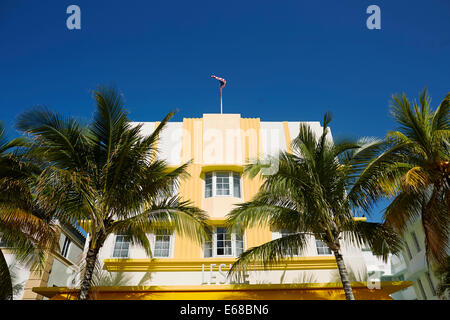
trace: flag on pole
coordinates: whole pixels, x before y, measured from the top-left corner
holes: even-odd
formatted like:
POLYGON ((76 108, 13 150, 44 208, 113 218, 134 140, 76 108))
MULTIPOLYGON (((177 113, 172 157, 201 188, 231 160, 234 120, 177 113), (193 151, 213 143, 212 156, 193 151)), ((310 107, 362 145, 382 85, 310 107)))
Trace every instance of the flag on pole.
POLYGON ((211 75, 211 78, 215 78, 216 80, 220 81, 220 89, 223 89, 226 85, 226 80, 222 78, 218 77, 214 75, 211 75))
POLYGON ((226 80, 222 78, 218 77, 214 75, 211 75, 211 78, 213 78, 219 81, 220 83, 220 110, 222 115, 223 110, 222 99, 222 90, 226 85, 226 80))

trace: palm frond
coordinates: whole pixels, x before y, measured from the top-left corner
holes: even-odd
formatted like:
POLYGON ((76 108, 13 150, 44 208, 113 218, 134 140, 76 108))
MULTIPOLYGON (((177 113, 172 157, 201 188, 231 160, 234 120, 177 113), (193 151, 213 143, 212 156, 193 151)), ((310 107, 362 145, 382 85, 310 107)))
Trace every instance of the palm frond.
POLYGON ((343 232, 344 239, 361 247, 365 245, 369 247, 373 254, 381 258, 386 262, 390 254, 397 254, 403 248, 403 242, 398 232, 388 225, 383 223, 379 223, 358 221, 353 221, 344 226, 344 234, 343 232))
POLYGON ((426 88, 419 96, 419 102, 415 101, 411 104, 404 94, 400 96, 394 96, 391 111, 393 116, 400 126, 397 131, 388 133, 388 137, 392 150, 396 148, 396 163, 383 169, 384 173, 388 172, 389 178, 381 180, 379 185, 383 185, 383 189, 391 190, 390 195, 396 195, 397 197, 386 210, 386 222, 397 230, 404 230, 407 224, 416 218, 421 218, 426 240, 425 246, 428 258, 444 264, 445 252, 447 247, 449 235, 448 225, 449 199, 449 183, 448 166, 450 154, 449 149, 449 104, 450 94, 448 94, 434 112, 430 107, 430 100, 426 88))
POLYGON ((79 123, 72 118, 56 114, 43 107, 37 107, 29 111, 22 113, 18 118, 16 126, 20 130, 28 134, 32 134, 34 138, 32 148, 35 149, 35 154, 38 153, 42 154, 45 149, 45 159, 48 163, 52 163, 63 169, 70 168, 74 168, 74 170, 85 170, 86 163, 83 159, 87 154, 85 136, 83 131, 85 130, 79 123))
POLYGON ((126 112, 124 110, 124 103, 121 95, 115 88, 111 87, 100 86, 98 89, 93 91, 94 98, 96 102, 96 109, 93 121, 89 129, 89 136, 94 146, 96 162, 102 167, 109 161, 115 146, 118 144, 122 136, 130 127, 126 112))
POLYGON ((448 214, 450 206, 450 201, 448 191, 435 189, 431 193, 428 193, 429 198, 423 201, 421 214, 423 230, 424 230, 427 261, 434 261, 441 265, 445 265, 445 260, 450 250, 450 241, 449 236, 450 232, 450 215, 448 214))
POLYGON ((248 249, 240 255, 237 261, 232 266, 228 274, 232 277, 240 277, 245 271, 249 270, 256 265, 263 265, 263 268, 266 269, 278 263, 285 258, 291 258, 301 253, 305 248, 307 244, 307 235, 303 233, 294 233, 281 238, 276 239, 255 247, 248 249))
POLYGON ((0 250, 0 300, 12 300, 13 294, 13 287, 10 273, 9 268, 3 253, 1 249, 0 250))
POLYGON ((432 125, 433 131, 448 130, 449 130, 450 126, 450 93, 448 93, 438 107, 434 113, 432 120, 432 125))
POLYGON ((7 135, 6 137, 5 129, 2 122, 0 120, 0 154, 4 154, 8 151, 12 151, 12 149, 16 148, 27 147, 28 145, 28 140, 24 137, 18 137, 11 140, 8 140, 7 135))
POLYGON ((205 212, 191 205, 190 201, 181 201, 177 195, 170 198, 161 199, 157 202, 146 203, 140 212, 134 216, 128 218, 115 221, 107 229, 107 233, 125 232, 127 234, 131 235, 138 230, 140 230, 145 233, 153 233, 162 228, 173 228, 177 233, 191 238, 201 243, 206 238, 206 234, 205 230, 207 217, 205 212))

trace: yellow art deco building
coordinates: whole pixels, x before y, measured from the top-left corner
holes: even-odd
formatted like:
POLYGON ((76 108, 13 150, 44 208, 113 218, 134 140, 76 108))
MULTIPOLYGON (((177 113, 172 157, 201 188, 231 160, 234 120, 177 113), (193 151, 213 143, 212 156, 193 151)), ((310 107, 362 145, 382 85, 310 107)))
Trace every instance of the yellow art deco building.
MULTIPOLYGON (((120 235, 109 236, 99 255, 105 269, 111 272, 126 272, 131 278, 129 285, 118 287, 97 287, 94 296, 98 299, 261 299, 345 299, 338 273, 335 258, 323 243, 311 237, 308 246, 301 254, 267 270, 257 264, 250 269, 238 284, 227 278, 226 274, 232 264, 243 250, 259 245, 286 234, 283 230, 271 230, 267 227, 244 230, 242 234, 228 232, 225 226, 226 215, 236 204, 251 200, 262 182, 242 175, 243 167, 248 159, 263 158, 274 156, 281 150, 291 151, 289 142, 298 135, 300 122, 278 122, 262 121, 258 118, 243 118, 238 114, 204 114, 202 118, 184 118, 182 122, 170 122, 161 134, 159 144, 160 156, 172 166, 178 166, 192 159, 188 170, 191 177, 180 182, 179 194, 207 212, 212 229, 211 242, 199 243, 162 228, 158 233, 148 235, 153 248, 153 259, 148 258, 141 248, 131 246, 126 236, 120 235)), ((356 299, 391 299, 389 295, 410 285, 406 282, 372 282, 365 279, 366 268, 360 248, 343 242, 343 253, 348 267, 356 280, 352 285, 356 299)), ((64 287, 52 288, 34 288, 35 292, 54 299, 68 299, 78 291, 64 287)), ((143 134, 149 134, 156 128, 158 122, 143 122, 143 134)), ((318 135, 323 131, 319 122, 307 122, 318 135)), ((278 169, 274 166, 270 170, 278 169)))

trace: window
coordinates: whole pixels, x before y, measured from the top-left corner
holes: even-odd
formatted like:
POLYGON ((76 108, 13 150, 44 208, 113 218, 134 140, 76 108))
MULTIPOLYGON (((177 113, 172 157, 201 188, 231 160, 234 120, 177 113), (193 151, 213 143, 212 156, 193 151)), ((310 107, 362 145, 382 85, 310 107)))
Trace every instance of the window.
POLYGON ((229 255, 230 257, 232 254, 232 236, 224 227, 220 227, 216 229, 216 239, 217 237, 216 246, 216 252, 217 256, 229 255))
POLYGON ((418 286, 420 290, 422 296, 424 300, 428 300, 427 299, 424 288, 423 287, 422 283, 420 279, 417 279, 418 286))
MULTIPOLYGON (((307 239, 304 239, 308 242, 309 241, 307 238, 312 236, 305 235, 307 234, 300 232, 293 232, 286 229, 282 229, 278 231, 274 231, 272 234, 272 238, 273 240, 278 239, 297 234, 303 234, 303 236, 307 239)), ((285 256, 289 256, 294 257, 303 255, 302 251, 304 250, 303 248, 301 252, 299 246, 296 249, 295 247, 291 247, 293 248, 286 249, 284 253, 285 256)))
MULTIPOLYGON (((287 230, 284 229, 280 231, 281 238, 291 235, 295 234, 295 232, 291 232, 287 230)), ((292 255, 294 256, 298 256, 299 254, 298 248, 296 248, 292 250, 292 255)), ((287 255, 289 255, 289 252, 284 253, 287 255)))
POLYGON ((417 237, 414 231, 412 231, 411 234, 412 237, 416 248, 417 252, 420 252, 421 250, 417 237))
POLYGON ((239 234, 236 233, 234 236, 235 236, 235 255, 238 256, 244 251, 244 244, 243 233, 239 234))
POLYGON ((329 255, 331 254, 331 250, 329 248, 323 241, 316 239, 315 241, 317 250, 317 254, 320 255, 329 255))
POLYGON ((3 240, 2 239, 2 235, 0 232, 0 248, 3 247, 8 247, 6 242, 3 240))
POLYGON ((212 257, 213 255, 213 232, 210 232, 212 231, 208 229, 207 232, 209 238, 208 239, 205 243, 204 246, 204 257, 207 258, 212 257))
POLYGON ((156 232, 154 236, 154 245, 153 256, 157 258, 169 257, 171 256, 172 240, 172 234, 173 234, 171 230, 163 229, 161 229, 156 232))
POLYGON ((230 195, 230 177, 229 173, 216 173, 215 177, 216 179, 216 195, 230 195))
POLYGON ((435 295, 436 297, 436 290, 430 275, 429 272, 425 272, 425 275, 427 279, 429 285, 432 293, 434 297, 435 295))
POLYGON ((244 250, 244 245, 243 232, 235 232, 231 233, 226 227, 218 227, 209 231, 210 241, 205 242, 204 247, 204 258, 227 256, 232 257, 236 257, 240 255, 244 250))
POLYGON ((403 274, 401 274, 392 278, 394 279, 392 280, 397 281, 405 281, 405 278, 403 274))
POLYGON ((405 248, 408 255, 409 260, 413 259, 412 258, 412 255, 408 244, 406 240, 405 243, 405 248))
POLYGON ((70 239, 66 236, 64 242, 61 252, 61 255, 65 258, 67 258, 67 254, 68 254, 69 247, 71 243, 70 239))
POLYGON ((116 236, 113 254, 114 259, 115 258, 128 258, 129 252, 130 240, 129 236, 120 233, 116 235, 116 236))
POLYGON ((211 172, 205 174, 205 198, 216 196, 231 196, 239 198, 241 197, 241 177, 239 173, 229 172, 224 171, 222 172, 211 172))
POLYGON ((212 197, 213 193, 213 180, 212 175, 211 173, 207 173, 206 175, 205 173, 205 198, 212 197))
POLYGON ((234 197, 240 198, 241 196, 240 179, 240 174, 236 173, 233 173, 233 193, 234 197))

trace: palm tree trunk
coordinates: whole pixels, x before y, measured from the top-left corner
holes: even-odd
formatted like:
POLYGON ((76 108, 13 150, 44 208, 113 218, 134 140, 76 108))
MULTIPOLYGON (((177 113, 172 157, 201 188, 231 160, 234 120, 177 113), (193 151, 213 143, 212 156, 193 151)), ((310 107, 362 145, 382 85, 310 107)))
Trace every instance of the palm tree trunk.
POLYGON ((93 248, 95 249, 90 248, 87 253, 86 257, 86 261, 85 272, 83 276, 83 279, 80 286, 80 294, 79 299, 82 300, 87 300, 89 297, 89 292, 91 285, 92 278, 95 268, 95 266, 99 249, 97 248, 93 248))
POLYGON ((345 294, 347 300, 355 300, 352 289, 350 281, 348 274, 343 257, 339 250, 333 250, 336 260, 340 276, 343 286, 345 294))

